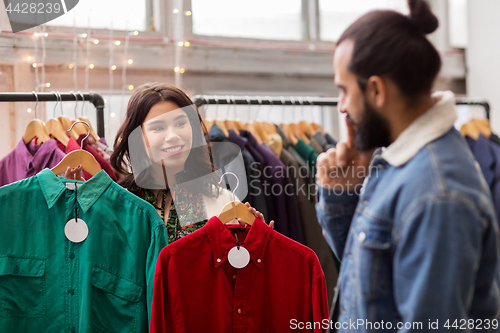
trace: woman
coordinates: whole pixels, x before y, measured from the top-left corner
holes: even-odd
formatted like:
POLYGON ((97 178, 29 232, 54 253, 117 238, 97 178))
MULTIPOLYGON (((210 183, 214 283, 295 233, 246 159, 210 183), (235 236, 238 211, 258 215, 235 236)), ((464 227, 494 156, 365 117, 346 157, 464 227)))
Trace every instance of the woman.
MULTIPOLYGON (((134 92, 129 101, 125 120, 117 133, 110 161, 111 165, 120 175, 119 184, 133 193, 155 206, 166 226, 170 243, 202 227, 210 217, 219 213, 221 208, 233 198, 230 192, 217 186, 220 176, 213 173, 215 169, 212 162, 208 132, 196 107, 186 93, 174 86, 156 83, 141 86, 134 92), (179 183, 188 184, 191 179, 199 179, 204 176, 202 186, 197 185, 176 187, 179 183), (174 203, 171 188, 175 188, 174 193, 177 206, 181 205, 179 210, 174 203), (191 224, 181 223, 188 219, 195 222, 191 224), (181 218, 180 211, 184 214, 181 218)), ((66 172, 66 177, 79 179, 80 168, 66 172)), ((257 217, 264 221, 263 215, 246 203, 250 211, 257 217)), ((271 221, 270 226, 273 227, 275 221, 271 221)), ((244 221, 238 221, 244 225, 244 221)))

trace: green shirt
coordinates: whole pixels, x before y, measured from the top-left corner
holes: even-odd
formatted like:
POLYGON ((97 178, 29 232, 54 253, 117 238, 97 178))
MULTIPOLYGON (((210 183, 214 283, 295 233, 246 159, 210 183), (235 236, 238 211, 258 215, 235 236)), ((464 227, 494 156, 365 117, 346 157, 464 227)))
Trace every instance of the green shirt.
POLYGON ((113 182, 105 172, 101 171, 86 182, 75 181, 57 177, 47 168, 37 175, 0 188, 0 333, 15 332, 147 332, 150 315, 156 261, 160 251, 167 243, 166 227, 152 206, 113 182), (74 243, 66 239, 64 229, 67 221, 75 217, 75 204, 78 218, 85 221, 89 230, 88 238, 79 243, 74 243), (81 183, 77 188, 77 205, 75 201, 75 190, 67 188, 66 183, 81 183))
POLYGON ((302 139, 298 139, 297 143, 295 146, 296 151, 298 152, 303 159, 307 162, 308 166, 311 170, 313 175, 315 175, 316 171, 316 160, 318 156, 318 155, 314 150, 314 149, 305 143, 302 139))

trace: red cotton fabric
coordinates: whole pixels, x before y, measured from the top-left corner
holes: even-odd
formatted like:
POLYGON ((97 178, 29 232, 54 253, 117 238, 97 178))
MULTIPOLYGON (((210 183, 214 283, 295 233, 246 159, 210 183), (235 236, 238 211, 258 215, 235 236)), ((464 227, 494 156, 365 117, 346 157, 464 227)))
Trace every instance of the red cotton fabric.
POLYGON ((157 263, 154 284, 151 326, 151 333, 165 332, 188 333, 211 332, 217 333, 290 332, 297 323, 316 322, 316 329, 300 329, 301 332, 323 332, 321 322, 329 317, 325 277, 317 257, 312 250, 282 235, 268 227, 264 222, 256 218, 252 226, 244 228, 238 225, 225 225, 214 215, 204 227, 168 245, 161 251, 157 263), (238 234, 238 239, 250 253, 250 262, 246 267, 239 269, 232 267, 227 259, 229 250, 238 245, 234 233, 238 234))

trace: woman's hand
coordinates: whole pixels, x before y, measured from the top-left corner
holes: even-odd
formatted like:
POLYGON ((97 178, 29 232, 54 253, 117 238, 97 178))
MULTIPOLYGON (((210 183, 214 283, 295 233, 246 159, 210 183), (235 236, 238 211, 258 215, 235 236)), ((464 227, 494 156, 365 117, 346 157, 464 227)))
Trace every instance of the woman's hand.
POLYGON ((64 178, 75 180, 85 181, 85 180, 82 176, 82 165, 79 165, 78 167, 71 169, 68 166, 64 174, 64 178))
MULTIPOLYGON (((250 212, 256 217, 265 222, 265 220, 263 214, 256 210, 255 208, 251 207, 250 203, 246 202, 245 204, 249 209, 250 212)), ((243 219, 238 218, 238 223, 239 221, 240 225, 245 226, 246 223, 242 220, 243 219)), ((272 220, 269 224, 269 227, 274 230, 274 223, 276 223, 272 220)))

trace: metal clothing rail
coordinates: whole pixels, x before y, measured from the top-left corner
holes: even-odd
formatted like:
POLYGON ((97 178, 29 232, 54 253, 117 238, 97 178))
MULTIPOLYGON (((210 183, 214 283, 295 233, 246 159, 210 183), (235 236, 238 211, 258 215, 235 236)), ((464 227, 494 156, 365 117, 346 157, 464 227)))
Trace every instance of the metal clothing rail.
MULTIPOLYGON (((324 106, 337 106, 339 99, 337 98, 329 98, 302 96, 290 96, 286 97, 282 96, 244 96, 222 95, 197 95, 192 98, 197 107, 204 105, 299 105, 303 106, 307 105, 324 106)), ((471 105, 482 106, 485 111, 486 118, 490 120, 490 106, 488 102, 482 99, 464 98, 456 98, 456 105, 471 105)))
POLYGON ((69 92, 59 92, 60 97, 51 92, 36 92, 37 97, 31 92, 0 92, 0 102, 36 102, 37 98, 39 102, 55 101, 70 101, 75 102, 76 100, 81 101, 87 101, 93 104, 96 108, 97 128, 97 133, 100 137, 104 137, 104 100, 101 95, 91 92, 84 93, 76 92, 73 94, 69 92), (83 99, 81 98, 83 93, 83 99))

